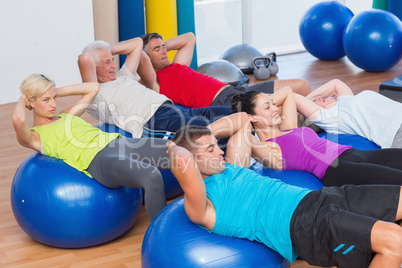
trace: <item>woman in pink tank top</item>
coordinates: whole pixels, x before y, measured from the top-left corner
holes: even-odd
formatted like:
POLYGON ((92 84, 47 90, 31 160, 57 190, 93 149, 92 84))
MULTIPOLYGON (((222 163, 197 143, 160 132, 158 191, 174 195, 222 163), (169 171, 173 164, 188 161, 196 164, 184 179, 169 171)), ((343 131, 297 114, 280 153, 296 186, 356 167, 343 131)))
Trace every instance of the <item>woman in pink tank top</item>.
POLYGON ((297 128, 297 114, 296 105, 293 93, 290 88, 286 87, 271 95, 252 91, 237 95, 233 98, 232 107, 233 112, 246 112, 260 141, 253 141, 253 157, 266 166, 276 169, 305 171, 313 174, 321 180, 325 186, 338 186, 346 184, 393 184, 402 185, 402 149, 384 149, 365 151, 354 149, 350 146, 341 145, 321 138, 310 128, 297 128))

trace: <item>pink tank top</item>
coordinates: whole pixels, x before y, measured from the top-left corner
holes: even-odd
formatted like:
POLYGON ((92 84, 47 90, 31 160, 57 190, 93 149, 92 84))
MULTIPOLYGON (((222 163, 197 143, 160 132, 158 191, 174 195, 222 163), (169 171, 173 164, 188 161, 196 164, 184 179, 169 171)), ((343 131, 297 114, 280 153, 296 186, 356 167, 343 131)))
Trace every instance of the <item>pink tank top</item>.
POLYGON ((207 107, 211 104, 216 94, 226 83, 220 81, 212 77, 199 73, 184 65, 174 63, 169 66, 161 70, 156 73, 158 78, 160 89, 159 93, 164 95, 170 99, 176 104, 182 105, 188 107, 194 108, 207 107))
POLYGON ((283 166, 283 170, 297 170, 312 173, 320 179, 323 177, 329 165, 342 153, 346 150, 352 148, 351 146, 341 145, 319 137, 312 129, 304 127, 300 128, 295 128, 288 133, 278 137, 266 140, 277 143, 280 147, 282 152, 283 166))

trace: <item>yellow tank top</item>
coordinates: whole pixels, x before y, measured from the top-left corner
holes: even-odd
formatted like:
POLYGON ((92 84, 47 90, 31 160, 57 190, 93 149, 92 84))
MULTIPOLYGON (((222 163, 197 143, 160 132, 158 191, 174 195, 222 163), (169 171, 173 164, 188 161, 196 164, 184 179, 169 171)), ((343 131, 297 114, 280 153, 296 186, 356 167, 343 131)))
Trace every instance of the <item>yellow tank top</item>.
POLYGON ((60 120, 50 124, 40 126, 36 126, 31 129, 35 131, 39 134, 41 141, 43 153, 49 156, 61 159, 67 164, 86 174, 91 177, 91 176, 86 170, 97 153, 103 149, 109 142, 120 136, 118 133, 106 133, 94 127, 79 117, 69 114, 59 114, 60 120))

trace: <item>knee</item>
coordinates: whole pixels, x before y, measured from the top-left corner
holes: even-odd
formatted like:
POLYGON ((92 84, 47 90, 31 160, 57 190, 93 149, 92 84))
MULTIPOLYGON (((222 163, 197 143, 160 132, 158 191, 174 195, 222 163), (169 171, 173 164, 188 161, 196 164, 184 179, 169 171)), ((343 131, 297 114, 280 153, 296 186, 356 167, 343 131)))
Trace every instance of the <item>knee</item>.
POLYGON ((311 87, 307 80, 301 79, 300 78, 298 82, 298 86, 295 91, 295 89, 293 89, 295 93, 297 93, 304 96, 309 95, 307 94, 311 93, 311 87))
POLYGON ((393 223, 392 227, 387 230, 384 235, 384 239, 386 239, 386 242, 383 247, 379 250, 381 252, 376 252, 387 256, 388 256, 394 259, 399 260, 401 264, 402 262, 402 228, 398 225, 393 223))
POLYGON ((391 237, 395 238, 393 239, 394 241, 390 244, 392 244, 391 251, 392 255, 399 259, 401 264, 402 262, 402 228, 399 227, 401 226, 396 225, 397 227, 395 228, 396 230, 390 234, 390 238, 391 237))
MULTIPOLYGON (((295 93, 305 96, 311 93, 311 87, 307 80, 301 79, 295 79, 291 80, 285 80, 286 82, 286 86, 290 87, 293 91, 295 93)), ((279 82, 277 86, 275 86, 275 90, 278 90, 284 87, 284 84, 279 82)))
POLYGON ((163 178, 159 170, 155 168, 155 169, 148 173, 145 181, 144 190, 159 190, 162 188, 164 188, 164 183, 163 178))

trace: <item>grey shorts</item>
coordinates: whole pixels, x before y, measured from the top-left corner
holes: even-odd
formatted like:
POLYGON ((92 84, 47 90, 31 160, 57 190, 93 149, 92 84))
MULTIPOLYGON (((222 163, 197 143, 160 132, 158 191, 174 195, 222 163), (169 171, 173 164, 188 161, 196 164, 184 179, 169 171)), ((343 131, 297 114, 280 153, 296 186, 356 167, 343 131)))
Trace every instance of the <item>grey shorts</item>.
POLYGON ((268 94, 272 94, 274 91, 274 80, 270 80, 272 81, 267 81, 255 84, 255 85, 248 86, 247 84, 243 83, 236 86, 231 85, 227 87, 217 95, 213 101, 210 106, 231 106, 231 104, 233 97, 234 96, 238 94, 243 94, 248 91, 255 91, 264 93, 268 94))
POLYGON ((368 267, 372 257, 371 242, 371 231, 374 224, 378 219, 389 222, 395 222, 401 186, 387 185, 364 185, 358 186, 346 185, 341 187, 325 187, 310 193, 302 200, 292 216, 290 227, 290 231, 292 242, 296 249, 297 254, 311 265, 322 266, 336 266, 340 268, 368 267))

